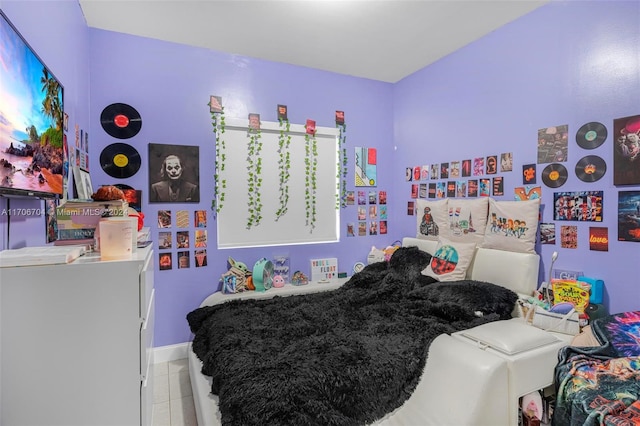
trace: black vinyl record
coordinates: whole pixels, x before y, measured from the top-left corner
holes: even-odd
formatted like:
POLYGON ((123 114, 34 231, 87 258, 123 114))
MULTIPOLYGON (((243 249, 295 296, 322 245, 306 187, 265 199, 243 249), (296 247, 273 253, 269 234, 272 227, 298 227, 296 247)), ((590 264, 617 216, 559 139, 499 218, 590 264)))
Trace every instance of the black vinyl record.
POLYGON ((557 163, 552 163, 545 167, 542 174, 542 179, 545 185, 551 188, 557 188, 562 186, 566 181, 568 177, 567 170, 564 165, 557 163))
POLYGON ((102 111, 100 119, 103 129, 110 135, 116 138, 123 139, 127 139, 136 135, 141 130, 142 122, 140 115, 136 109, 129 105, 121 103, 115 103, 108 106, 102 111))
POLYGON ((576 174, 579 179, 585 182, 595 182, 604 176, 606 169, 606 163, 601 157, 593 155, 583 157, 577 163, 575 169, 576 174))
POLYGON ((583 125, 578 131, 576 135, 576 142, 581 148, 588 149, 594 149, 603 144, 607 136, 607 130, 605 126, 598 122, 590 122, 583 125))
POLYGON ((134 175, 139 169, 141 165, 141 159, 137 150, 130 145, 122 143, 114 143, 104 148, 100 155, 100 164, 103 170, 110 176, 117 178, 128 178, 134 175))

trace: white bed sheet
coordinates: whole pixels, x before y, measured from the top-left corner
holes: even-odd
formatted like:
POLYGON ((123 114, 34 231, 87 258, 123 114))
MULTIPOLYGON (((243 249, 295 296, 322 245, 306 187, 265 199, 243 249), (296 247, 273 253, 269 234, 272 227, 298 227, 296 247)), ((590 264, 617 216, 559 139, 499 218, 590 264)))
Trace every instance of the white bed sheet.
MULTIPOLYGON (((441 335, 431 343, 427 363, 417 387, 408 400, 398 409, 375 422, 372 426, 413 425, 457 425, 475 419, 474 424, 499 425, 507 412, 507 398, 500 398, 495 395, 496 389, 507 389, 508 383, 506 361, 448 335, 441 335), (452 389, 430 386, 424 376, 437 375, 438 365, 443 362, 458 363, 461 376, 468 380, 468 385, 452 389), (424 401, 454 392, 456 401, 465 400, 464 409, 456 411, 436 412, 424 409, 424 401)), ((539 259, 538 254, 525 254, 478 248, 466 278, 495 283, 511 289, 517 293, 529 295, 537 286, 539 259)), ((221 417, 218 407, 218 397, 211 394, 211 378, 201 373, 202 363, 193 352, 189 343, 188 354, 190 376, 198 426, 221 426, 221 417)), ((264 299, 274 297, 334 290, 344 284, 347 278, 327 283, 313 283, 303 286, 287 286, 260 293, 250 292, 227 295, 218 292, 211 295, 202 302, 201 306, 209 306, 234 299, 253 298, 264 299)), ((404 238, 402 246, 415 246, 432 253, 437 242, 412 238, 404 238)))

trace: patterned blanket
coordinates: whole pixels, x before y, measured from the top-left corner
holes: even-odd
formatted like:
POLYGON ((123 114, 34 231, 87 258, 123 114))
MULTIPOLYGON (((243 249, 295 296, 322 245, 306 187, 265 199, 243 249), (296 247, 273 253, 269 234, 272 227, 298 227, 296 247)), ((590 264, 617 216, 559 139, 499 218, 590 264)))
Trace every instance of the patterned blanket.
POLYGON ((562 349, 559 354, 559 362, 555 369, 556 403, 552 424, 557 426, 592 425, 640 425, 640 311, 617 314, 594 320, 591 330, 602 346, 586 348, 569 346, 562 349))

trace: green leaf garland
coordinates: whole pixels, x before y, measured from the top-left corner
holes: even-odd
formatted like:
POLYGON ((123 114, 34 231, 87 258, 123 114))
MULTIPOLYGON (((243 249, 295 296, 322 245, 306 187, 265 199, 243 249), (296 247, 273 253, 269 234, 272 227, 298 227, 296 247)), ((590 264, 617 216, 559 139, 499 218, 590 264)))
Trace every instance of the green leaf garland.
POLYGON ((279 200, 280 206, 276 212, 276 221, 288 212, 289 189, 290 169, 290 151, 289 151, 291 140, 289 119, 280 119, 279 120, 280 129, 278 154, 279 154, 278 166, 279 168, 279 200))
POLYGON ((347 151, 346 146, 346 124, 339 124, 337 126, 339 130, 339 142, 338 153, 340 157, 341 150, 342 158, 338 165, 338 180, 342 179, 341 183, 338 183, 340 195, 338 204, 343 208, 347 207, 346 194, 347 190, 346 189, 347 184, 346 179, 348 171, 347 167, 348 163, 347 151))
POLYGON ((262 159, 260 155, 262 148, 261 135, 261 131, 259 130, 250 130, 248 133, 249 140, 248 145, 247 168, 248 184, 248 212, 249 216, 247 220, 247 229, 260 224, 262 217, 262 209, 261 192, 262 180, 261 176, 262 172, 262 159))
POLYGON ((306 156, 305 161, 305 197, 306 213, 305 224, 311 228, 309 233, 312 233, 315 226, 317 216, 316 205, 317 175, 317 165, 318 159, 317 142, 315 134, 311 135, 307 133, 305 135, 305 152, 306 156))
POLYGON ((222 107, 222 112, 211 112, 213 130, 215 137, 215 156, 214 165, 215 169, 214 174, 214 192, 211 204, 214 220, 223 207, 225 198, 226 180, 224 177, 226 156, 226 145, 223 136, 225 132, 225 124, 224 107, 222 107))

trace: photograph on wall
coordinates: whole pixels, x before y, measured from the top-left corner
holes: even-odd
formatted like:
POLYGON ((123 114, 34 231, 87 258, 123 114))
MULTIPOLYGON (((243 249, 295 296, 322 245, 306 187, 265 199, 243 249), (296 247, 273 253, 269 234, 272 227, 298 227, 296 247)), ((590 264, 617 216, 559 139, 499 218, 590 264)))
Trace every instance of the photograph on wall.
POLYGON ((367 203, 366 194, 365 196, 365 191, 358 191, 358 205, 366 205, 367 203))
POLYGON ((467 181, 457 181, 456 184, 456 197, 461 198, 462 198, 466 197, 467 193, 467 181))
POLYGON ((207 253, 206 249, 202 249, 204 250, 196 250, 194 255, 195 261, 195 266, 198 267, 202 267, 207 266, 207 253))
POLYGON ((418 181, 421 180, 421 167, 419 166, 415 166, 413 169, 413 179, 414 181, 418 181))
POLYGON ((436 198, 436 183, 434 182, 428 184, 428 198, 432 199, 435 198, 436 198))
POLYGON ((377 235, 378 233, 378 228, 377 221, 371 221, 369 225, 369 235, 377 235))
POLYGON ((490 196, 491 190, 491 179, 485 178, 481 179, 479 179, 479 193, 480 197, 486 197, 490 196))
POLYGON ((498 159, 496 155, 486 156, 486 174, 489 175, 496 174, 498 170, 498 159))
POLYGON ((347 237, 354 237, 355 235, 355 225, 353 222, 349 222, 348 224, 347 222, 347 237))
POLYGON ((504 180, 502 176, 499 176, 492 178, 492 192, 493 196, 503 196, 504 194, 504 180))
POLYGON ((159 270, 171 270, 172 268, 172 253, 159 253, 159 258, 158 262, 159 266, 159 270))
POLYGON ((470 179, 467 184, 467 196, 470 197, 477 197, 478 195, 478 180, 476 179, 470 179))
POLYGON ((171 249, 172 247, 172 233, 170 232, 162 231, 164 232, 159 232, 158 237, 158 248, 161 249, 171 249))
POLYGON ((514 187, 514 201, 522 201, 536 199, 540 199, 542 196, 542 190, 540 186, 530 185, 523 185, 525 186, 514 187))
POLYGON ((461 176, 464 177, 470 177, 471 175, 471 168, 472 170, 471 164, 472 164, 470 159, 466 159, 461 162, 461 176))
POLYGON ((387 204, 387 192, 386 190, 383 190, 379 191, 379 204, 387 204))
POLYGON ((384 235, 387 234, 387 221, 385 220, 381 220, 379 226, 379 231, 380 235, 384 235))
POLYGON ((178 269, 182 269, 189 268, 190 266, 190 261, 189 252, 187 251, 179 251, 178 253, 177 251, 178 265, 178 269))
POLYGON ((608 251, 608 227, 589 227, 589 244, 590 250, 595 251, 608 251))
POLYGON ((450 164, 449 177, 454 178, 460 177, 460 162, 458 161, 451 161, 450 164))
POLYGON ((568 124, 539 129, 538 134, 537 162, 538 164, 559 162, 563 162, 567 161, 568 149, 568 124))
POLYGON ((419 187, 418 184, 412 184, 411 187, 411 198, 418 198, 419 187))
POLYGON ((513 155, 510 151, 506 153, 502 153, 500 157, 500 172, 509 172, 513 170, 513 155))
POLYGON ((149 203, 200 203, 199 180, 199 146, 160 144, 149 143, 148 147, 149 159, 148 165, 149 197, 149 203))
POLYGON ((419 198, 427 198, 427 184, 425 183, 421 183, 419 186, 419 198))
POLYGON ((434 180, 437 179, 438 179, 439 173, 439 164, 437 163, 433 164, 431 164, 430 173, 430 178, 434 180))
POLYGON ((446 182, 442 181, 436 183, 436 198, 439 199, 445 198, 446 194, 446 182))
POLYGON ((221 113, 223 112, 222 101, 222 97, 213 95, 211 97, 210 95, 210 100, 209 104, 211 113, 221 113))
POLYGON ((440 179, 445 179, 449 177, 449 163, 447 162, 445 162, 440 164, 440 179))
POLYGON ((353 191, 347 191, 346 194, 347 205, 354 205, 355 203, 355 192, 353 191))
POLYGON ((602 214, 603 206, 603 191, 580 191, 578 192, 558 192, 554 193, 554 220, 561 221, 578 221, 601 222, 603 218, 602 214))
POLYGON ((369 191, 368 196, 368 203, 371 204, 377 204, 377 198, 378 195, 376 191, 369 191))
POLYGON ((360 222, 358 222, 358 236, 366 236, 367 230, 366 222, 362 221, 360 222))
POLYGON ((540 223, 539 230, 540 228, 540 240, 541 244, 545 244, 554 245, 556 244, 556 238, 555 223, 540 223))
POLYGON ((387 206, 385 205, 381 205, 379 209, 379 216, 381 220, 386 220, 387 218, 387 206))
POLYGON ((377 209, 377 205, 373 205, 369 206, 369 218, 372 219, 376 219, 378 214, 377 209))
POLYGON ((158 228, 171 228, 172 224, 171 214, 171 210, 159 210, 157 213, 158 228))
POLYGON ((415 206, 415 202, 413 201, 409 201, 407 204, 407 214, 411 216, 415 215, 414 214, 415 206))
POLYGON ((573 226, 561 225, 561 248, 576 249, 578 248, 577 233, 577 226, 573 226))
POLYGON ((176 213, 176 224, 178 228, 188 228, 189 226, 189 211, 185 210, 178 210, 176 213))
POLYGON ((359 206, 357 212, 357 219, 360 220, 365 220, 366 218, 366 207, 362 206, 359 206))
POLYGON ((177 248, 190 248, 189 231, 180 231, 176 233, 176 244, 177 248))
MULTIPOLYGON (((355 147, 355 187, 370 186, 377 186, 377 152, 376 148, 355 147)), ((413 170, 411 168, 411 175, 413 174, 413 170)))
POLYGON ((196 229, 194 235, 195 233, 195 247, 198 248, 206 248, 207 246, 207 231, 205 230, 200 229, 196 229))
POLYGON ((640 115, 636 115, 613 120, 613 132, 614 154, 613 158, 614 180, 614 185, 636 185, 640 184, 640 115))
POLYGON ((485 161, 484 157, 478 157, 473 160, 473 176, 480 176, 484 175, 485 169, 485 161))
POLYGON ((447 181, 447 197, 451 198, 455 197, 456 193, 456 182, 454 181, 447 181))
POLYGON ((621 241, 640 242, 640 191, 620 191, 618 194, 618 240, 621 241))
POLYGON ((203 228, 207 227, 207 214, 206 210, 198 210, 194 211, 194 226, 197 228, 203 228))
POLYGON ((421 167, 421 180, 428 180, 429 178, 429 167, 428 165, 424 165, 422 166, 421 167))
POLYGON ((411 167, 407 167, 405 173, 405 180, 408 181, 412 181, 413 179, 413 168, 411 167))
POLYGON ((536 164, 526 164, 528 165, 523 165, 523 185, 530 185, 535 184, 537 183, 536 174, 536 164))

